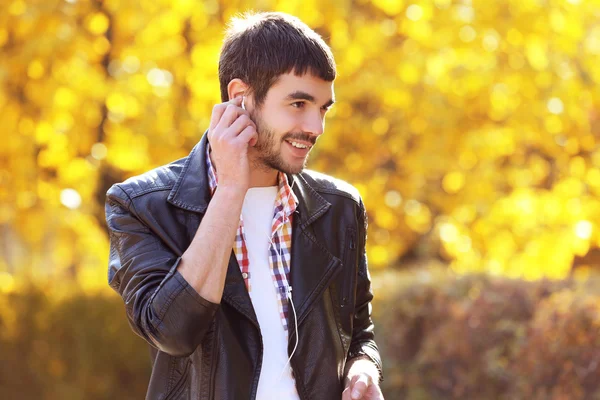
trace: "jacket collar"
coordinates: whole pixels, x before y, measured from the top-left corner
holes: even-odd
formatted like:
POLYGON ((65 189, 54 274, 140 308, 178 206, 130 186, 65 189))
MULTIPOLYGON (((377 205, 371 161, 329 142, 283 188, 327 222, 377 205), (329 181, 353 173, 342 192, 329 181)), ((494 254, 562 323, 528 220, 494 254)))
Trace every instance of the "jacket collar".
POLYGON ((205 213, 210 199, 210 189, 208 179, 206 163, 206 147, 208 143, 207 132, 205 132, 199 143, 194 146, 190 153, 186 158, 180 174, 174 186, 168 196, 167 201, 176 206, 189 211, 205 213))
MULTIPOLYGON (((205 213, 211 198, 206 159, 206 149, 208 144, 207 131, 186 158, 180 174, 174 186, 168 196, 167 201, 172 204, 183 209, 194 212, 205 213)), ((298 200, 297 216, 299 214, 302 222, 300 226, 304 228, 313 222, 327 211, 331 204, 315 191, 301 174, 287 174, 288 180, 298 200)))

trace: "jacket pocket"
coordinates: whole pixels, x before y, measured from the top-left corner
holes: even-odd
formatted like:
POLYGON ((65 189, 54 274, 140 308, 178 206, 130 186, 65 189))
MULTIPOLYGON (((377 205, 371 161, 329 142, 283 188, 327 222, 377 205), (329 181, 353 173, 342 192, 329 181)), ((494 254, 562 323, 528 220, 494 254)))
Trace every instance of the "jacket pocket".
POLYGON ((181 396, 185 390, 187 385, 189 381, 189 369, 192 362, 189 358, 186 362, 181 376, 179 381, 174 385, 170 393, 165 396, 164 400, 177 400, 181 399, 180 395, 181 396))

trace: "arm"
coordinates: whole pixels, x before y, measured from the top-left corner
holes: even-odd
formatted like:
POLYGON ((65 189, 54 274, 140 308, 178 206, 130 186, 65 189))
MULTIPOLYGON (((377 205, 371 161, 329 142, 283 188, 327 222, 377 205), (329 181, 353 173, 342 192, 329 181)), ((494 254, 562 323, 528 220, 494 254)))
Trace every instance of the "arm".
POLYGON ((214 303, 220 303, 224 287, 227 267, 240 218, 245 192, 234 188, 219 186, 216 191, 198 230, 195 235, 193 240, 187 250, 182 255, 178 270, 185 280, 190 283, 199 295, 214 303))
POLYGON ((249 186, 249 173, 248 148, 256 143, 257 137, 255 124, 251 121, 248 111, 241 107, 242 97, 240 96, 228 102, 216 105, 212 113, 208 136, 212 151, 210 156, 217 169, 219 183, 200 226, 190 246, 184 253, 178 270, 200 295, 213 302, 220 302, 224 287, 227 267, 239 222, 244 198, 249 186))
POLYGON ((173 356, 184 356, 192 353, 200 342, 210 325, 219 306, 199 295, 177 270, 182 258, 177 256, 138 219, 130 198, 119 185, 113 185, 107 193, 106 206, 106 217, 110 237, 109 284, 124 300, 128 321, 133 331, 154 347, 173 356))
POLYGON ((247 152, 248 144, 256 134, 254 125, 239 106, 239 99, 214 107, 208 135, 219 162, 221 184, 217 189, 197 232, 191 244, 181 257, 177 257, 138 217, 130 197, 119 185, 114 185, 107 193, 106 216, 110 237, 109 285, 125 300, 127 318, 133 330, 150 344, 163 352, 176 356, 190 355, 197 348, 214 319, 222 295, 228 262, 238 223, 244 196, 248 186, 248 167, 247 152))

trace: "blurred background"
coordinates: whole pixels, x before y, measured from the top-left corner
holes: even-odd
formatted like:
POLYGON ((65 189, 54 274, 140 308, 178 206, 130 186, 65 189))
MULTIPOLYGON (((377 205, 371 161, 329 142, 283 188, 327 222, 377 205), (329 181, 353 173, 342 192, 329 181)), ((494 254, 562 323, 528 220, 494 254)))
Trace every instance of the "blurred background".
POLYGON ((108 241, 104 217, 104 193, 114 183, 187 155, 208 125, 212 106, 220 101, 217 66, 224 25, 233 14, 250 9, 284 11, 300 17, 328 41, 337 60, 336 101, 309 167, 344 179, 359 187, 369 212, 368 251, 375 289, 374 316, 385 365, 385 399, 600 399, 600 198, 600 0, 337 0, 333 2, 310 0, 138 0, 3 0, 0 10, 0 370, 1 399, 143 399, 151 368, 147 345, 128 328, 121 299, 107 287, 108 241))

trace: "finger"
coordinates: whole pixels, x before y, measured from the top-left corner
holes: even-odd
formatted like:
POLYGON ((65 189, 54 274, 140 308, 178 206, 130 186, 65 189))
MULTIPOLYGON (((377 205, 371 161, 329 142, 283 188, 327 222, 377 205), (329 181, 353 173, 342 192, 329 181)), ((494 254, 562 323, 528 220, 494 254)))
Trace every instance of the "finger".
POLYGON ((342 400, 352 400, 351 395, 351 387, 349 386, 343 391, 342 396, 342 400))
POLYGON ((209 127, 209 131, 212 131, 217 125, 226 110, 228 105, 232 104, 240 107, 242 100, 242 96, 238 96, 230 101, 218 104, 213 107, 213 110, 211 115, 211 119, 209 127))
POLYGON ((223 136, 228 136, 235 137, 239 135, 247 126, 252 126, 256 129, 254 122, 247 115, 243 114, 238 117, 235 121, 227 130, 228 132, 223 136))
POLYGON ((209 128, 209 132, 212 132, 218 123, 226 109, 226 103, 222 103, 214 106, 212 111, 210 123, 209 128))
POLYGON ((352 400, 362 399, 362 398, 366 392, 369 384, 367 375, 361 374, 354 384, 350 387, 352 388, 351 397, 352 400))
POLYGON ((250 139, 248 143, 250 147, 255 147, 258 141, 258 132, 256 132, 254 136, 250 139))
POLYGON ((255 146, 257 139, 257 135, 256 130, 253 125, 248 125, 238 136, 238 140, 251 146, 255 146))
POLYGON ((374 385, 376 386, 376 395, 375 400, 384 400, 384 398, 380 388, 378 385, 374 385))
POLYGON ((249 112, 234 104, 229 104, 226 109, 216 127, 215 130, 219 130, 221 131, 226 129, 233 124, 233 123, 239 116, 244 114, 249 116, 249 112))

